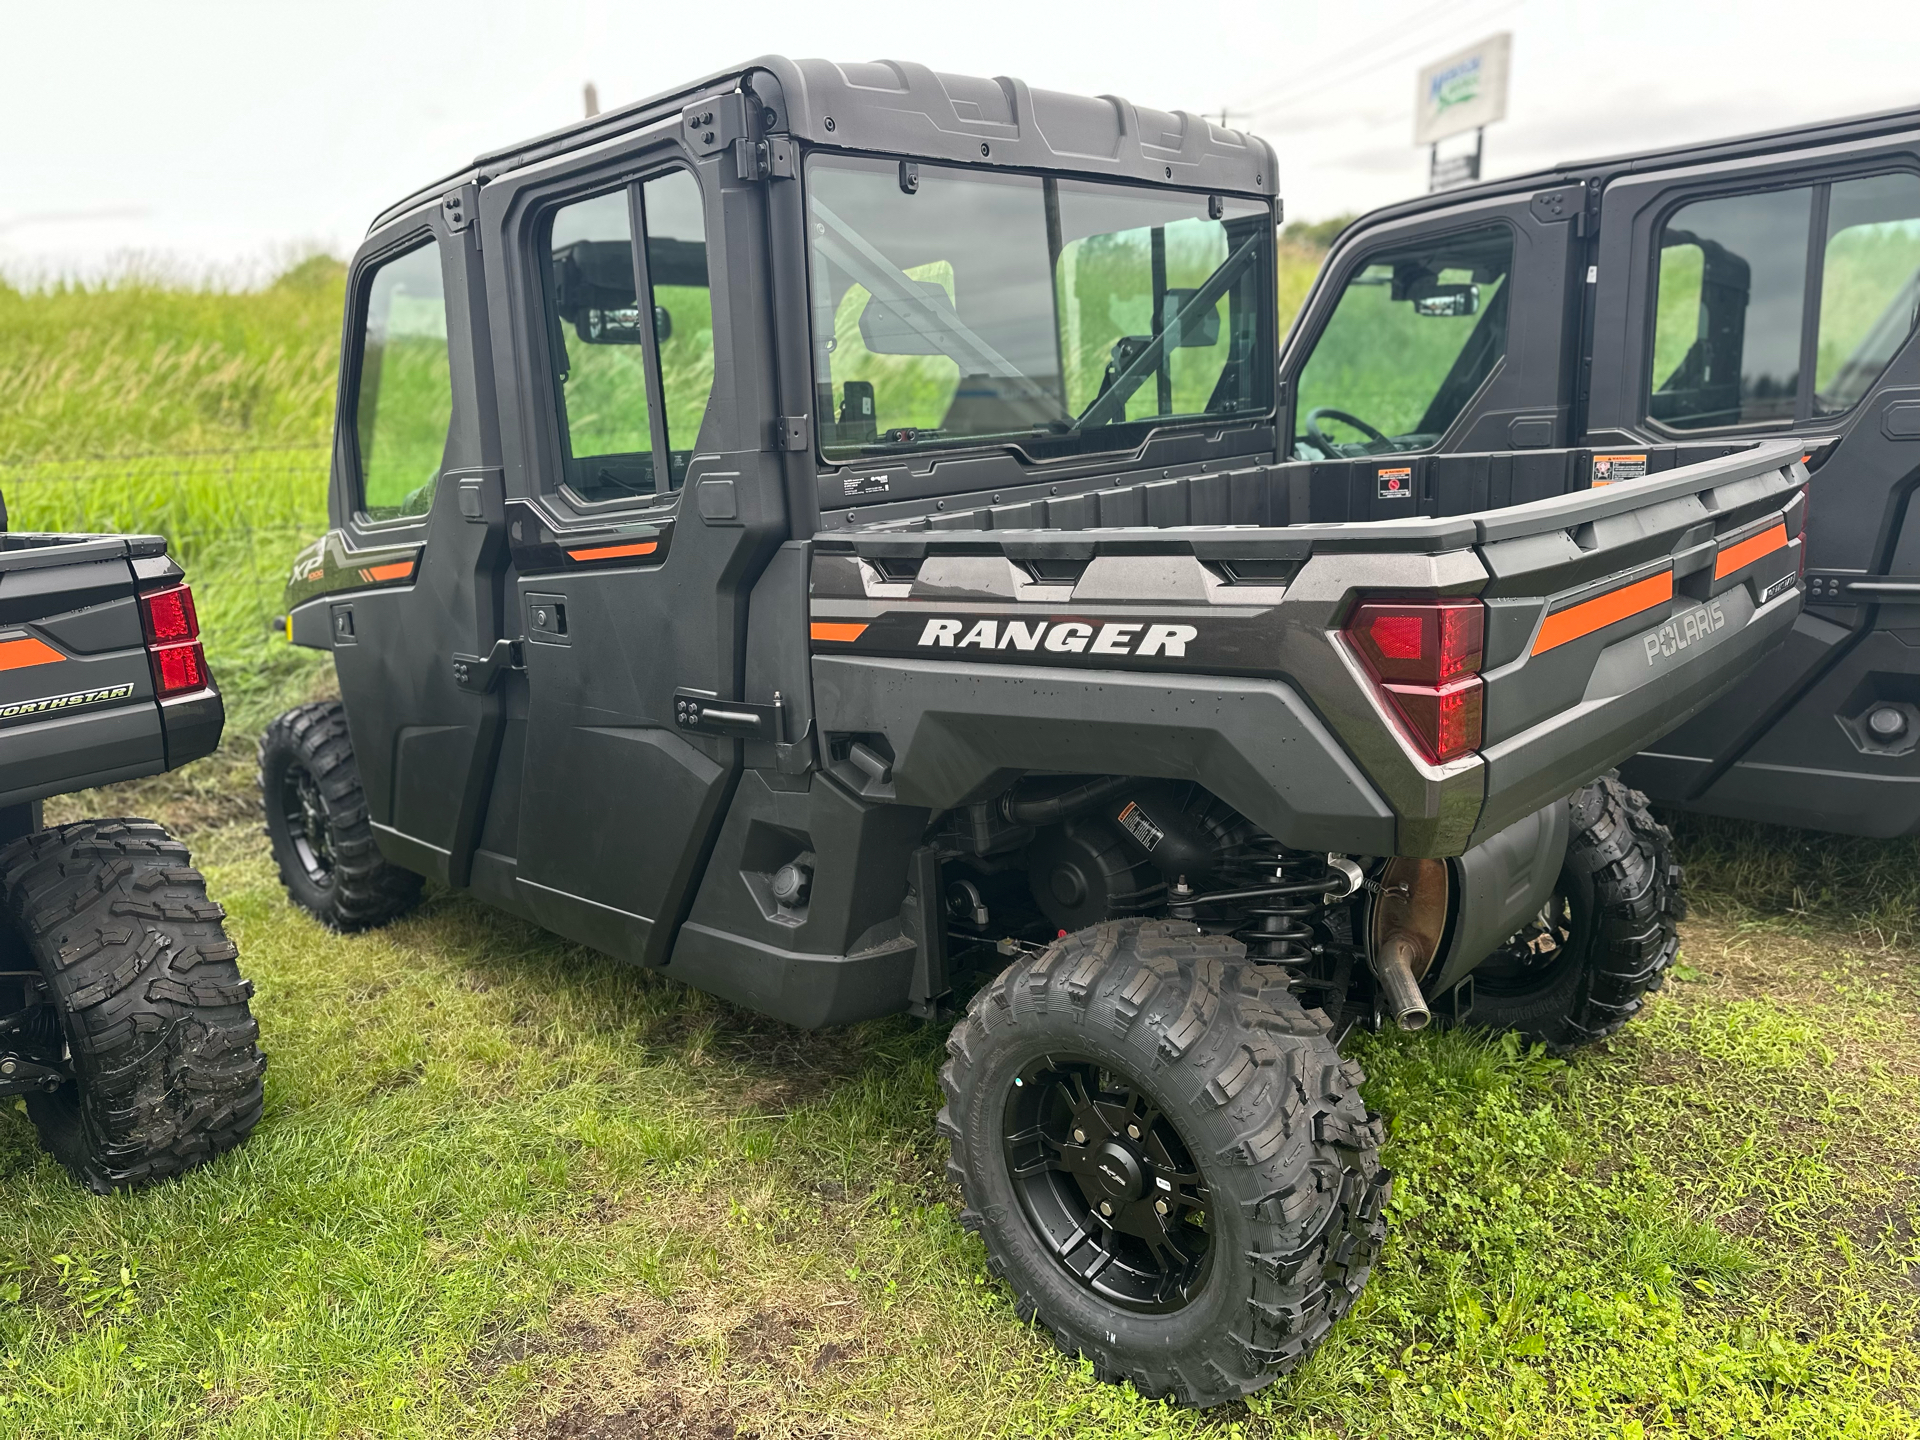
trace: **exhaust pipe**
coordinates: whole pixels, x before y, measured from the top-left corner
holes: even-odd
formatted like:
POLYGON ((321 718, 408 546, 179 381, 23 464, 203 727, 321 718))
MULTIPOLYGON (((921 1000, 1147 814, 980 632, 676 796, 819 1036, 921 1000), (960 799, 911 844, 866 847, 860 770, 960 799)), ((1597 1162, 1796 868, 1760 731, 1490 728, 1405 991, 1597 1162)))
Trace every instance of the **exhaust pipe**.
POLYGON ((1375 971, 1380 984, 1385 1009, 1392 1015, 1399 1028, 1405 1031, 1417 1031, 1425 1028, 1431 1020, 1431 1014, 1414 974, 1413 963, 1419 956, 1418 942, 1403 932, 1396 932, 1388 936, 1375 956, 1375 971))
POLYGON ((1418 1031, 1429 1025, 1432 1016, 1420 986, 1439 951, 1449 907, 1450 874, 1444 860, 1401 857, 1390 860, 1382 872, 1371 918, 1371 963, 1378 985, 1381 1007, 1403 1031, 1418 1031))

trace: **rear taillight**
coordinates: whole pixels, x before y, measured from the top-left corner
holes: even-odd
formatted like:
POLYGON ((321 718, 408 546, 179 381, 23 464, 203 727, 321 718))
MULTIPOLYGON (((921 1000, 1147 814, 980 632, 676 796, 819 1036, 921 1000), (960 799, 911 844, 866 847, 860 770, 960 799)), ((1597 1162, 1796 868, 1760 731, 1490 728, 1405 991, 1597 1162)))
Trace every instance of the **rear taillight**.
POLYGON ((1482 737, 1482 684, 1479 674, 1484 644, 1484 608, 1478 599, 1394 599, 1365 600, 1356 606, 1343 631, 1384 698, 1403 721, 1411 737, 1428 760, 1440 763, 1460 758, 1478 748, 1482 737))
POLYGON ((207 688, 210 682, 207 664, 199 637, 197 614, 189 586, 181 584, 141 594, 139 602, 156 693, 162 698, 207 688))

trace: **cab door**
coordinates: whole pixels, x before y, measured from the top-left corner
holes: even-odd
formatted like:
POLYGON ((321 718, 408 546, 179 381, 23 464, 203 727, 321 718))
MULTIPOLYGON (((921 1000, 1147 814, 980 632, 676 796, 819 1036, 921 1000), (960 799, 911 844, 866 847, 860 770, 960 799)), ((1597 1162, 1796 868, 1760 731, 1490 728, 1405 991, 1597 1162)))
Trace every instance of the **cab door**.
POLYGON ((1897 635, 1920 626, 1920 544, 1902 544, 1920 465, 1920 137, 1909 132, 1616 178, 1604 192, 1599 236, 1588 445, 1604 446, 1801 436, 1815 456, 1807 545, 1808 605, 1788 645, 1736 690, 1633 764, 1632 778, 1659 798, 1729 814, 1867 833, 1901 833, 1920 822, 1920 687, 1914 650, 1897 635), (1883 707, 1903 722, 1898 733, 1878 737, 1866 721, 1883 707))
POLYGON ((638 138, 585 173, 576 168, 489 186, 484 204, 506 242, 503 292, 515 296, 515 374, 509 518, 515 632, 523 636, 524 707, 511 718, 476 878, 544 926, 634 962, 664 964, 742 765, 742 742, 771 727, 771 696, 743 695, 746 594, 787 531, 780 458, 771 447, 771 344, 755 327, 764 322, 764 200, 760 184, 740 180, 729 155, 691 155, 669 135, 638 138))
POLYGON ((1567 446, 1571 387, 1567 374, 1570 277, 1579 260, 1574 231, 1583 207, 1583 188, 1576 183, 1538 193, 1470 198, 1436 210, 1418 207, 1347 232, 1331 254, 1282 352, 1281 375, 1291 422, 1289 458, 1313 460, 1367 456, 1547 449, 1567 446))
POLYGON ((329 605, 328 626, 338 680, 378 844, 389 859, 452 884, 463 885, 486 802, 500 726, 500 699, 461 658, 490 657, 503 634, 498 570, 504 553, 504 511, 487 347, 487 313, 476 236, 465 220, 474 205, 474 187, 464 186, 375 233, 358 255, 350 272, 347 345, 336 427, 330 506, 336 524, 327 560, 341 591, 329 605))

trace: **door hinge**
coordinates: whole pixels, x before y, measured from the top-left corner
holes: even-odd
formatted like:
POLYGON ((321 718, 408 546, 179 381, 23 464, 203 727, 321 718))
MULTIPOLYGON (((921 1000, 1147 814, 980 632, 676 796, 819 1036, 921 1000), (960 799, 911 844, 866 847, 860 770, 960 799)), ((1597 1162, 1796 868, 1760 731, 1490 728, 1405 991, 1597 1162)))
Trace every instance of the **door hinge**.
POLYGON ((745 181, 762 181, 772 179, 794 179, 797 175, 797 150, 790 136, 774 136, 755 140, 742 136, 735 144, 737 176, 745 181))
POLYGON ((496 640, 485 656, 456 653, 451 657, 455 682, 458 687, 471 693, 486 694, 508 670, 521 670, 525 669, 519 642, 503 638, 496 640))
POLYGON ((774 423, 774 449, 787 452, 804 452, 811 448, 811 438, 810 415, 779 417, 774 423))

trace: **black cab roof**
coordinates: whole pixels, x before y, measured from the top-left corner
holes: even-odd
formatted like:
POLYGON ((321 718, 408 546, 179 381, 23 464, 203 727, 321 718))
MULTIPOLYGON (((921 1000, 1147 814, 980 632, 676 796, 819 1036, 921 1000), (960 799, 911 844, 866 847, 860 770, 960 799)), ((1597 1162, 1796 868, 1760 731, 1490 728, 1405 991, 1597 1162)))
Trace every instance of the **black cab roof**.
POLYGON ((1054 171, 1273 198, 1280 193, 1274 151, 1264 140, 1188 112, 1142 108, 1118 96, 1089 97, 1033 88, 1017 78, 953 75, 901 60, 850 63, 766 56, 476 158, 472 164, 425 187, 377 216, 373 228, 470 180, 484 182, 514 169, 605 141, 743 90, 757 104, 758 128, 818 145, 940 162, 1054 171))

